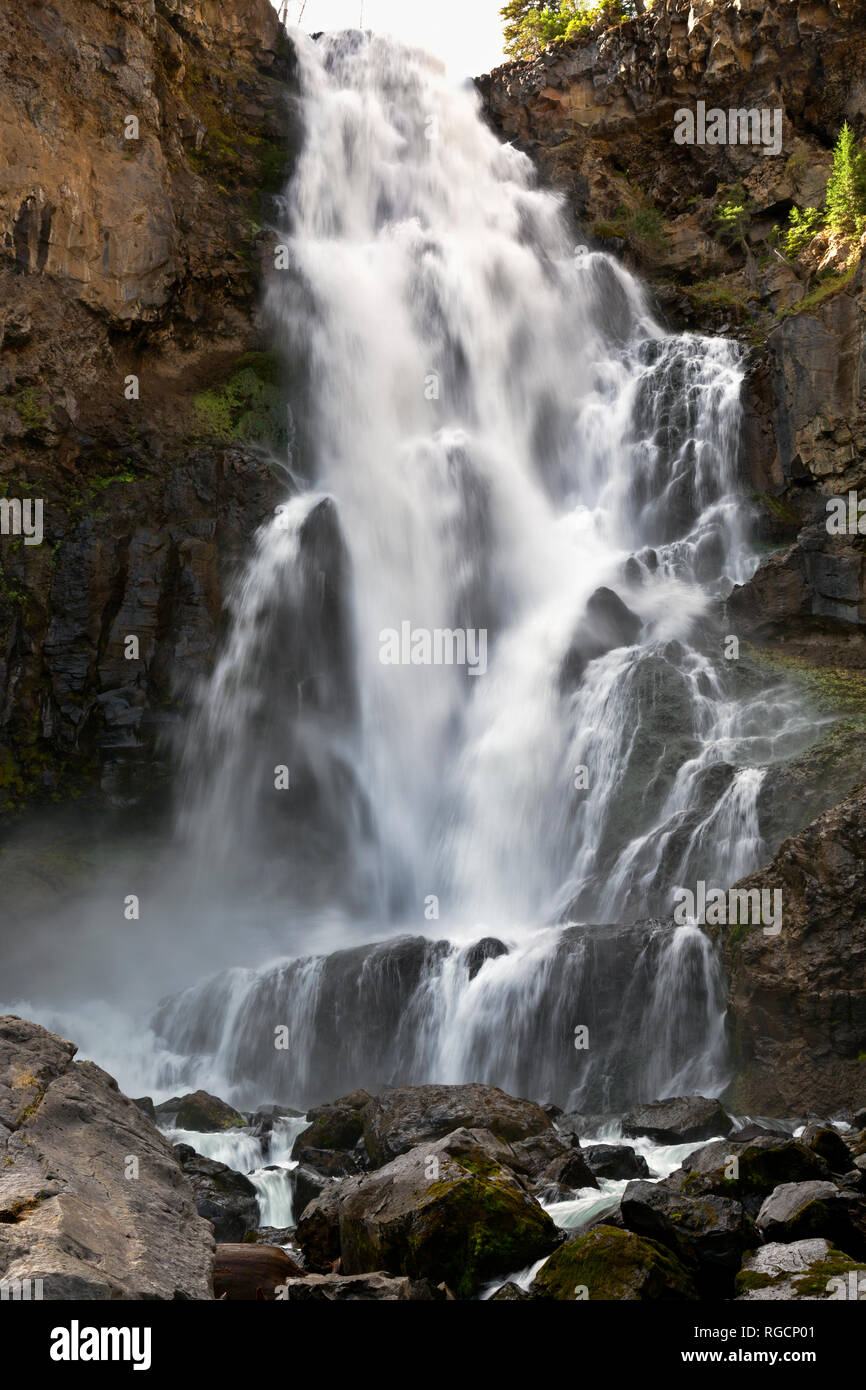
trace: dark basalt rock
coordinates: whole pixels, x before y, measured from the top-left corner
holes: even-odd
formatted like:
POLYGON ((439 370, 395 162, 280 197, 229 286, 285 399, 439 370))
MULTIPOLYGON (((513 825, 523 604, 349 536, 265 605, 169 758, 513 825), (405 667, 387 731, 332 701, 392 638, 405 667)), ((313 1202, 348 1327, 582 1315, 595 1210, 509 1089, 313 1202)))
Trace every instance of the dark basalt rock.
POLYGON ((660 1101, 634 1110, 623 1118, 623 1134, 629 1137, 648 1137, 660 1143, 683 1143, 713 1138, 730 1133, 733 1123, 718 1101, 699 1096, 660 1101))
POLYGON ((833 1183, 819 1180, 778 1185, 761 1206, 755 1223, 765 1241, 792 1241, 822 1236, 854 1258, 866 1258, 866 1199, 862 1195, 841 1190, 833 1183))
POLYGON ((739 1143, 733 1137, 707 1144, 686 1158, 680 1168, 664 1181, 669 1190, 694 1197, 712 1194, 739 1200, 750 1217, 756 1216, 765 1198, 780 1184, 830 1178, 829 1167, 817 1154, 796 1140, 772 1135, 739 1143))
POLYGON ((370 1174, 333 1183, 302 1214, 296 1234, 310 1268, 324 1272, 339 1255, 343 1274, 379 1271, 445 1284, 458 1297, 472 1296, 486 1281, 532 1262, 556 1247, 562 1237, 550 1218, 522 1186, 515 1175, 496 1158, 503 1144, 485 1131, 461 1129, 441 1140, 423 1143, 370 1174))
POLYGON ((496 938, 486 937, 475 943, 467 950, 465 958, 469 979, 474 979, 486 961, 508 954, 508 948, 496 938))
POLYGON ((832 1172, 838 1174, 847 1173, 851 1169, 852 1155, 845 1142, 837 1131, 828 1126, 809 1123, 799 1137, 800 1142, 805 1144, 827 1162, 832 1172))
POLYGON ((582 1153, 588 1167, 597 1178, 620 1180, 649 1177, 650 1170, 645 1158, 637 1153, 632 1147, 623 1145, 589 1145, 584 1148, 582 1153))
POLYGON ((631 645, 638 639, 643 623, 613 590, 601 586, 590 597, 583 622, 574 637, 561 669, 560 682, 563 691, 570 691, 578 687, 588 663, 616 648, 631 645))
POLYGON ((473 1084, 450 1086, 431 1085, 395 1088, 384 1091, 366 1106, 363 1113, 363 1129, 366 1146, 372 1163, 378 1166, 428 1140, 437 1140, 460 1128, 488 1130, 499 1139, 515 1142, 541 1135, 555 1140, 555 1132, 549 1118, 536 1103, 511 1097, 497 1087, 473 1084))
POLYGON ((247 1177, 224 1164, 201 1156, 188 1144, 175 1144, 174 1150, 186 1175, 192 1184, 198 1213, 213 1224, 215 1239, 219 1242, 241 1242, 246 1234, 258 1227, 259 1211, 256 1190, 247 1177))
POLYGON ((650 1237, 668 1247, 692 1273, 700 1292, 711 1297, 729 1297, 744 1252, 756 1244, 757 1239, 754 1225, 739 1202, 726 1197, 711 1195, 691 1199, 660 1184, 638 1181, 629 1184, 621 1198, 620 1209, 623 1222, 628 1229, 640 1235, 650 1237))
POLYGON ((314 1107, 307 1112, 311 1125, 298 1135, 292 1148, 292 1158, 299 1158, 303 1150, 329 1150, 344 1151, 351 1150, 363 1134, 363 1109, 373 1099, 366 1091, 358 1090, 330 1104, 314 1107))
POLYGON ((233 1128, 245 1128, 247 1124, 246 1118, 225 1102, 202 1090, 177 1098, 173 1098, 154 1107, 160 1124, 195 1132, 218 1132, 233 1128))
POLYGON ((666 1247, 655 1241, 603 1223, 559 1248, 540 1269, 532 1285, 534 1297, 572 1302, 579 1296, 594 1301, 694 1301, 698 1296, 690 1273, 666 1247))

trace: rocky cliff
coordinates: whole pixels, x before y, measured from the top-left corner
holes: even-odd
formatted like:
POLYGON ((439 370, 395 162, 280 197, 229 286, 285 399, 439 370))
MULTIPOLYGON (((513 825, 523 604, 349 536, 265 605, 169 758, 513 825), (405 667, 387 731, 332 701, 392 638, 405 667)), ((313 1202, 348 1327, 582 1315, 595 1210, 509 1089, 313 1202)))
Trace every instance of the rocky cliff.
POLYGON ((0 102, 0 501, 43 501, 43 543, 28 544, 9 509, 0 544, 0 813, 34 797, 59 801, 95 785, 99 804, 135 801, 158 779, 155 734, 182 692, 213 656, 227 574, 278 494, 266 449, 286 432, 278 365, 266 349, 258 312, 261 262, 273 200, 291 161, 293 52, 268 0, 38 0, 0 14, 0 46, 5 56, 0 102))
POLYGON ((782 895, 782 931, 773 937, 753 927, 727 927, 719 933, 729 976, 728 1010, 736 1072, 729 1098, 736 1111, 780 1115, 797 1115, 808 1109, 827 1117, 842 1108, 861 1106, 866 1095, 866 790, 862 790, 823 815, 799 835, 785 841, 772 865, 743 881, 741 888, 779 890, 782 895))
POLYGON ((781 253, 779 232, 792 208, 822 204, 835 140, 846 119, 861 139, 866 132, 866 98, 862 78, 866 47, 866 8, 861 0, 736 0, 658 0, 645 15, 550 48, 534 61, 508 64, 478 82, 489 118, 498 130, 533 156, 544 178, 562 190, 575 214, 576 234, 622 257, 648 281, 661 311, 680 326, 738 336, 750 355, 746 387, 745 452, 759 527, 768 544, 780 549, 730 606, 739 632, 825 665, 866 666, 866 541, 862 535, 827 536, 825 498, 859 488, 866 496, 866 418, 862 363, 866 354, 866 302, 859 258, 819 237, 809 253, 793 259, 781 253), (727 143, 709 144, 676 142, 677 111, 696 113, 702 108, 766 112, 768 138, 778 128, 779 140, 727 143))

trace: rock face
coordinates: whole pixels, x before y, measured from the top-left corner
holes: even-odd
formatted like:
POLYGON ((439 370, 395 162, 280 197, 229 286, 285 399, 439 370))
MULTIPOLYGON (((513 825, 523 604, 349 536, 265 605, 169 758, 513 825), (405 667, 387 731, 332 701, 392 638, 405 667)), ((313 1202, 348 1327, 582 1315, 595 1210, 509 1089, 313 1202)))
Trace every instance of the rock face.
POLYGON ((45 1299, 210 1299, 214 1246, 211 1226, 197 1214, 192 1190, 172 1149, 134 1102, 121 1094, 112 1078, 91 1062, 74 1063, 75 1045, 15 1016, 3 1016, 0 1029, 0 1278, 9 1281, 42 1279, 45 1299))
POLYGON ((782 930, 777 937, 767 937, 759 930, 719 929, 719 937, 729 978, 728 1017, 737 1073, 727 1096, 733 1110, 782 1115, 811 1111, 827 1117, 844 1107, 859 1108, 866 1090, 863 1056, 866 1051, 866 790, 860 791, 784 843, 772 864, 744 881, 740 887, 782 890, 782 930))
POLYGON ((486 1131, 459 1129, 443 1139, 419 1145, 370 1174, 333 1183, 303 1212, 296 1231, 308 1265, 323 1272, 339 1257, 344 1275, 382 1271, 445 1284, 456 1297, 470 1296, 487 1280, 528 1264, 554 1249, 561 1238, 549 1216, 522 1187, 514 1173, 499 1160, 504 1147, 486 1131))
POLYGON ((857 536, 827 536, 826 497, 865 487, 866 412, 860 381, 866 338, 864 271, 831 245, 795 258, 781 256, 772 228, 786 224, 790 207, 822 206, 835 138, 847 119, 864 138, 860 72, 866 59, 866 14, 858 0, 839 0, 817 7, 807 0, 657 0, 645 15, 552 46, 532 62, 512 62, 477 80, 489 119, 498 131, 532 156, 544 178, 562 191, 581 228, 577 234, 620 256, 648 280, 662 311, 681 325, 738 336, 752 352, 745 388, 744 461, 753 486, 759 523, 765 536, 782 546, 730 600, 737 632, 825 665, 866 666, 866 556, 857 536), (770 155, 761 141, 676 143, 676 112, 696 110, 713 108, 780 112, 780 145, 770 155), (731 202, 741 208, 738 234, 726 236, 720 217, 731 202))
POLYGON ((743 247, 725 244, 718 236, 717 208, 728 190, 740 184, 758 230, 784 219, 790 204, 815 205, 823 192, 831 145, 844 119, 857 111, 856 74, 866 48, 866 25, 858 0, 843 0, 817 8, 807 0, 729 0, 656 0, 649 13, 606 29, 601 25, 567 43, 553 46, 533 61, 509 63, 477 81, 491 123, 536 159, 544 175, 565 191, 576 214, 601 243, 621 249, 653 283, 663 303, 683 316, 714 314, 718 328, 768 301, 775 307, 797 297, 797 275, 773 264, 761 268, 743 247), (778 156, 765 157, 761 143, 675 143, 675 113, 681 109, 731 107, 734 92, 738 108, 782 110, 782 147, 778 156), (734 274, 746 263, 748 275, 734 274))
POLYGON ((276 363, 266 354, 258 316, 260 262, 269 241, 260 225, 291 161, 293 52, 268 0, 59 0, 4 8, 0 21, 4 68, 0 104, 0 145, 9 155, 0 174, 0 412, 0 482, 4 496, 44 500, 44 541, 32 547, 0 541, 0 811, 72 786, 101 789, 96 803, 122 806, 161 782, 162 764, 152 756, 157 725, 212 658, 227 578, 255 528, 280 499, 264 455, 249 442, 274 443, 285 422, 276 363), (231 419, 213 408, 229 381, 237 408, 231 419), (127 634, 139 638, 138 658, 126 659, 127 634))

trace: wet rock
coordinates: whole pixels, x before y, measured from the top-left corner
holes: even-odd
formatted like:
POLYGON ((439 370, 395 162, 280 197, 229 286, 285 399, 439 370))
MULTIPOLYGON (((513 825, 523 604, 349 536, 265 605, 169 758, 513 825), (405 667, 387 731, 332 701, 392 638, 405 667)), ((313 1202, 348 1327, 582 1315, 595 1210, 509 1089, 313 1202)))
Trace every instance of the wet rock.
POLYGON ((842 1174, 849 1171, 851 1166, 851 1154, 845 1142, 838 1132, 829 1126, 814 1124, 808 1124, 798 1139, 821 1157, 829 1165, 831 1172, 842 1174))
POLYGON ((289 1279, 304 1278, 304 1272, 279 1246, 254 1243, 222 1243, 217 1245, 213 1276, 214 1296, 217 1300, 234 1301, 276 1301, 279 1287, 289 1279))
POLYGON ((697 1299, 697 1293, 689 1273, 669 1250, 655 1241, 603 1224, 560 1247, 540 1269, 532 1285, 534 1297, 564 1301, 586 1298, 593 1301, 680 1301, 697 1299))
POLYGON ((533 1301, 533 1295, 532 1295, 513 1282, 509 1281, 502 1285, 491 1296, 489 1301, 533 1301))
POLYGON ((661 1101, 635 1109, 623 1118, 623 1134, 628 1137, 647 1137, 663 1144, 685 1143, 727 1135, 733 1129, 733 1123, 718 1101, 699 1096, 693 1096, 661 1101))
POLYGON ((578 686, 589 663, 610 651, 623 646, 630 646, 637 640, 643 623, 613 590, 602 587, 593 592, 587 603, 586 615, 571 644, 563 664, 560 679, 563 690, 571 690, 578 686))
POLYGON ((363 1134, 363 1110, 372 1099, 368 1091, 358 1090, 330 1104, 310 1108, 307 1116, 311 1122, 310 1126, 298 1135, 292 1148, 292 1158, 298 1158, 303 1150, 351 1150, 363 1134))
POLYGON ((728 1094, 733 1109, 785 1115, 811 1110, 824 1116, 861 1102, 863 1062, 858 1060, 866 1047, 866 975, 851 963, 866 960, 866 791, 861 789, 784 843, 772 864, 739 883, 739 888, 782 892, 783 926, 777 937, 766 938, 761 931, 709 930, 718 937, 728 976, 728 1020, 738 1067, 728 1094))
POLYGON ((551 1121, 538 1104, 508 1096, 501 1088, 476 1084, 449 1086, 430 1085, 394 1088, 382 1092, 364 1108, 363 1130, 366 1147, 372 1163, 378 1167, 423 1142, 436 1140, 460 1128, 489 1130, 496 1137, 513 1143, 538 1135, 555 1135, 551 1121))
POLYGON ((163 1103, 155 1108, 160 1123, 181 1129, 200 1133, 219 1132, 232 1128, 243 1128, 247 1126, 246 1118, 222 1100, 204 1091, 200 1090, 163 1103))
POLYGON ((142 1111, 153 1124, 158 1123, 153 1101, 151 1097, 140 1097, 142 1098, 133 1099, 133 1103, 142 1111))
POLYGON ((339 1256, 343 1274, 381 1271, 446 1284, 458 1298, 470 1296, 486 1281, 532 1262, 555 1248, 561 1237, 552 1221, 510 1170, 496 1161, 483 1137, 460 1129, 446 1138, 428 1142, 400 1155, 374 1173, 333 1183, 304 1212, 297 1226, 297 1237, 310 1268, 323 1272, 339 1256))
POLYGON ((303 1213, 308 1204, 320 1195, 332 1180, 320 1171, 301 1162, 298 1167, 291 1171, 290 1178, 293 1194, 293 1211, 297 1213, 303 1213))
POLYGON ((248 1232, 256 1228, 260 1219, 256 1189, 247 1177, 222 1163, 202 1157, 188 1144, 175 1144, 174 1149, 179 1161, 193 1188, 198 1214, 213 1224, 215 1241, 225 1243, 240 1242, 248 1232))
POLYGON ((508 948, 496 938, 486 937, 475 943, 467 950, 465 957, 466 966, 470 980, 474 979, 486 961, 508 954, 508 948))
POLYGON ((748 1215, 755 1217, 764 1200, 778 1185, 788 1182, 796 1183, 829 1178, 829 1168, 813 1151, 795 1140, 771 1135, 739 1143, 730 1138, 707 1144, 686 1158, 680 1168, 664 1182, 671 1191, 695 1197, 711 1194, 733 1198, 742 1203, 748 1215))
POLYGON ((819 1180, 781 1184, 763 1202, 756 1220, 757 1227, 766 1241, 793 1241, 821 1236, 856 1259, 866 1257, 866 1198, 840 1189, 833 1183, 819 1180))
POLYGON ((573 1148, 553 1159, 543 1171, 541 1181, 547 1184, 557 1184, 564 1188, 574 1190, 588 1188, 598 1188, 597 1176, 587 1161, 586 1155, 580 1150, 573 1148))
POLYGON ((46 1300, 211 1299, 212 1227, 196 1213, 193 1191, 172 1148, 134 1102, 121 1094, 115 1081, 92 1062, 74 1062, 75 1045, 15 1016, 0 1019, 0 1276, 7 1281, 41 1278, 46 1300), (130 1159, 137 1165, 133 1181, 130 1159))
POLYGON ((833 1247, 825 1238, 814 1238, 785 1243, 768 1243, 745 1258, 742 1268, 736 1279, 735 1301, 805 1300, 810 1301, 853 1298, 857 1301, 866 1301, 866 1264, 860 1263, 833 1247))
POLYGON ((671 1191, 662 1184, 639 1181, 629 1183, 620 1200, 621 1217, 626 1228, 640 1235, 650 1237, 668 1247, 691 1272, 702 1293, 712 1297, 730 1297, 733 1278, 739 1268, 743 1252, 756 1244, 755 1228, 740 1203, 729 1198, 710 1195, 693 1198, 671 1191))
POLYGON ((582 1152, 587 1165, 596 1178, 619 1180, 626 1179, 638 1179, 650 1176, 650 1170, 645 1158, 637 1153, 633 1147, 622 1145, 589 1145, 584 1148, 582 1152))

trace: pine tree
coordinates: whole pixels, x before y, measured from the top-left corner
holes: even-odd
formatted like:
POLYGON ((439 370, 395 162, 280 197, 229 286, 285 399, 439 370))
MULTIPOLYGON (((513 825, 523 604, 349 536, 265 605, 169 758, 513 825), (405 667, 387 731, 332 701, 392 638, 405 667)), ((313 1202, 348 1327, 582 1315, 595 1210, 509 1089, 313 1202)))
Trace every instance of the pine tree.
POLYGON ((859 148, 853 131, 846 121, 843 126, 834 149, 832 168, 826 190, 826 219, 828 227, 836 233, 850 235, 859 234, 866 222, 866 156, 859 148))

